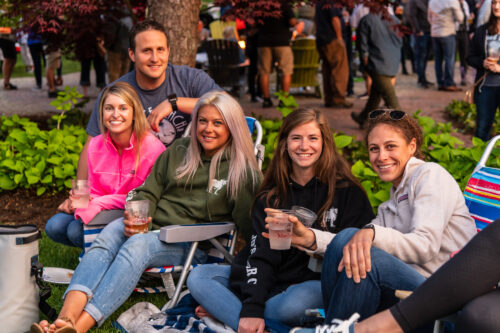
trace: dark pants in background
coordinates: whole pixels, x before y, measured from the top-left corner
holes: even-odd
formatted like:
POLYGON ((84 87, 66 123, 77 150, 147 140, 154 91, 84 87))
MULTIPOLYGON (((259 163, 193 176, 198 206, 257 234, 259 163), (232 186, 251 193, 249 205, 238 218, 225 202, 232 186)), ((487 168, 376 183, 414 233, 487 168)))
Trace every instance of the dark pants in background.
POLYGON ((432 41, 433 45, 435 60, 435 70, 438 87, 448 87, 455 86, 454 79, 454 69, 455 57, 456 39, 455 35, 452 35, 444 37, 432 37, 432 41))
POLYGON ((40 88, 42 87, 42 60, 44 64, 44 66, 46 66, 43 48, 43 44, 41 43, 35 43, 37 44, 33 44, 29 45, 29 48, 31 56, 33 61, 34 69, 34 73, 37 87, 40 88))
POLYGON ((104 58, 99 56, 95 56, 94 58, 86 59, 81 60, 81 73, 80 86, 90 86, 90 70, 91 64, 93 61, 94 68, 96 75, 96 86, 99 88, 104 88, 106 85, 105 72, 106 74, 106 64, 104 58))
POLYGON ((500 86, 480 86, 480 93, 476 87, 475 100, 477 112, 476 127, 476 131, 475 135, 479 138, 485 141, 489 140, 492 127, 497 110, 500 106, 500 86))
POLYGON ((383 99, 387 107, 393 109, 398 109, 400 108, 398 99, 391 81, 393 77, 384 75, 380 75, 372 71, 367 72, 372 79, 372 84, 368 100, 363 110, 360 115, 360 119, 367 119, 370 112, 378 108, 380 104, 381 99, 383 99))
POLYGON ((318 51, 322 60, 322 67, 323 87, 325 106, 331 106, 345 102, 346 95, 349 76, 349 69, 346 48, 343 42, 338 40, 332 40, 329 44, 318 47, 318 51))
POLYGON ((467 53, 468 53, 469 37, 469 33, 466 31, 457 31, 456 38, 456 46, 458 54, 459 54, 460 62, 461 84, 466 86, 466 82, 465 82, 468 66, 466 59, 467 53))

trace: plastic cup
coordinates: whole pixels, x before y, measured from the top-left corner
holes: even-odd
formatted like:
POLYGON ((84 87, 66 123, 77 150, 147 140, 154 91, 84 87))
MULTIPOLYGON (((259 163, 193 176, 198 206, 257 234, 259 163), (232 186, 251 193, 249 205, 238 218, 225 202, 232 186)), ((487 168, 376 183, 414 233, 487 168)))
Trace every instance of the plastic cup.
POLYGON ((74 179, 76 180, 72 180, 72 196, 71 200, 73 208, 87 208, 89 203, 90 197, 90 188, 88 180, 78 180, 74 179))
POLYGON ((298 218, 298 219, 303 225, 310 228, 317 219, 317 215, 312 211, 304 207, 298 206, 292 206, 291 213, 298 218))
POLYGON ((133 229, 134 233, 148 233, 148 222, 149 200, 138 200, 136 201, 130 201, 125 203, 125 209, 128 213, 129 218, 132 224, 131 228, 133 229))
POLYGON ((288 221, 288 213, 284 211, 276 210, 267 214, 275 220, 268 224, 269 228, 269 232, 270 248, 276 250, 286 250, 290 249, 291 245, 291 241, 293 224, 288 221))

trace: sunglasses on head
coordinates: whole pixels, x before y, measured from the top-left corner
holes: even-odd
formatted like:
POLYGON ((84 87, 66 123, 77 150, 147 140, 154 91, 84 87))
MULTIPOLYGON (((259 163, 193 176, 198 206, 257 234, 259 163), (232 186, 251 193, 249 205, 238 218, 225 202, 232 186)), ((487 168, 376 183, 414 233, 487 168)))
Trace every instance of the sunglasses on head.
POLYGON ((391 119, 394 120, 400 120, 406 116, 406 114, 404 111, 396 110, 387 110, 379 109, 373 111, 369 113, 369 119, 373 120, 381 116, 382 115, 388 114, 391 119))

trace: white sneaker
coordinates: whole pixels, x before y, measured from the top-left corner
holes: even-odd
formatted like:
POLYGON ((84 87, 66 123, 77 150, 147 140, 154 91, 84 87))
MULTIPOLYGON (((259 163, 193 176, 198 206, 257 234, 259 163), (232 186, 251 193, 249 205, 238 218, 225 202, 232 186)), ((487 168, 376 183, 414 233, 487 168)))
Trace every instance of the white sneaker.
POLYGON ((314 328, 306 328, 298 327, 291 329, 290 333, 354 333, 354 324, 356 323, 360 316, 358 313, 354 313, 348 320, 344 320, 336 319, 332 320, 331 325, 321 325, 314 328))

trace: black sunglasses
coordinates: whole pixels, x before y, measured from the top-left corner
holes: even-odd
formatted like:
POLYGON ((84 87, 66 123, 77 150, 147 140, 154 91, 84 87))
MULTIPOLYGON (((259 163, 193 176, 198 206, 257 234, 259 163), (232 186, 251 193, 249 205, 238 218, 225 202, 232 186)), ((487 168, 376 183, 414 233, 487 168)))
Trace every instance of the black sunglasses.
POLYGON ((407 115, 404 111, 396 110, 389 110, 379 109, 373 111, 369 113, 369 119, 373 120, 381 116, 381 115, 388 114, 391 119, 394 120, 400 120, 406 116, 407 115))

